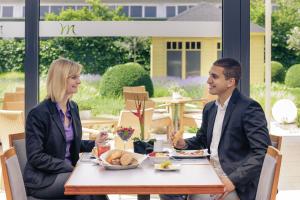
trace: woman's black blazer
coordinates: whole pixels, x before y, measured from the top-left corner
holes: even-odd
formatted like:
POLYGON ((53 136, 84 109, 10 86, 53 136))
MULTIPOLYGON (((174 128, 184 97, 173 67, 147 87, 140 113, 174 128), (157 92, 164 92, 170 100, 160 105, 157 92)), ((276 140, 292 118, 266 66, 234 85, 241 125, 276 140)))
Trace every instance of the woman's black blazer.
POLYGON ((24 179, 25 185, 28 189, 32 188, 36 189, 46 187, 52 184, 59 173, 71 172, 79 158, 79 152, 86 151, 91 151, 94 146, 94 141, 85 141, 81 140, 82 136, 82 129, 79 114, 78 107, 76 103, 72 101, 69 101, 70 108, 74 133, 74 139, 71 145, 70 149, 72 165, 65 161, 66 147, 66 138, 64 128, 57 109, 56 107, 56 103, 51 101, 50 99, 46 99, 35 107, 30 111, 27 118, 25 131, 26 135, 26 149, 28 162, 25 167, 24 174, 24 179))

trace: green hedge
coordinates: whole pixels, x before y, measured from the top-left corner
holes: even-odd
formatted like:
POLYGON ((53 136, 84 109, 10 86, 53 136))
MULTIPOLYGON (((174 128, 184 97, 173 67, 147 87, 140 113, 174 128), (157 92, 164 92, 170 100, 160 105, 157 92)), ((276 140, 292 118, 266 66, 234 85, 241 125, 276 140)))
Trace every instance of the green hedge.
MULTIPOLYGON (((132 56, 133 48, 126 48, 135 38, 109 37, 94 37, 86 38, 80 37, 78 38, 58 38, 43 40, 40 41, 40 73, 44 74, 47 73, 49 66, 53 60, 61 56, 74 60, 80 63, 84 66, 84 73, 100 74, 102 75, 108 67, 123 63, 130 62, 135 60, 145 67, 148 71, 150 63, 150 50, 149 39, 140 42, 141 46, 137 46, 136 54, 132 56)), ((24 71, 24 67, 25 47, 24 40, 0 40, 0 73, 14 71, 24 71)))
POLYGON ((24 71, 24 67, 23 66, 25 54, 25 49, 24 40, 0 40, 0 73, 4 72, 17 71, 24 71))
POLYGON ((153 84, 151 79, 147 71, 140 65, 136 63, 125 63, 127 64, 117 65, 108 69, 106 73, 103 76, 101 81, 100 92, 102 96, 108 96, 106 97, 115 96, 120 96, 122 95, 123 87, 126 86, 136 86, 145 85, 146 90, 149 92, 149 96, 153 96, 153 84))
POLYGON ((285 80, 285 84, 290 87, 300 87, 299 74, 300 76, 300 64, 294 64, 296 65, 292 65, 288 70, 286 74, 285 80))
POLYGON ((283 83, 285 78, 285 70, 283 66, 280 62, 274 61, 272 61, 271 64, 271 76, 272 82, 278 82, 283 83))

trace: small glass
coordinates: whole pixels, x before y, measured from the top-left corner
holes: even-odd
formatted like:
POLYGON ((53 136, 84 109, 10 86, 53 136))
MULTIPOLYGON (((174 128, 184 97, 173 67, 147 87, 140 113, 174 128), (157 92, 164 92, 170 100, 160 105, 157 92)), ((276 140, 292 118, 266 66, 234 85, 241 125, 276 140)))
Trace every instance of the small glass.
POLYGON ((98 156, 99 157, 104 153, 110 150, 110 148, 111 148, 109 143, 107 141, 97 144, 97 148, 98 156))
POLYGON ((118 136, 122 139, 123 143, 124 147, 123 145, 123 150, 126 150, 126 144, 129 139, 132 135, 134 131, 134 129, 130 128, 124 128, 117 130, 117 132, 118 136))

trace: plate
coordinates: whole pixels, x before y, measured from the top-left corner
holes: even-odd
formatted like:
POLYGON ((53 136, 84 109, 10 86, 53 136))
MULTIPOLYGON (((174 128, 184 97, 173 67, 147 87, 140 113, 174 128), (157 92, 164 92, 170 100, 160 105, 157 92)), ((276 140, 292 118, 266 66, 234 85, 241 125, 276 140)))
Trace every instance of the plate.
POLYGON ((154 167, 155 170, 164 171, 175 171, 180 170, 180 166, 182 165, 179 164, 172 164, 167 167, 169 168, 162 168, 160 164, 155 164, 154 167))
POLYGON ((203 149, 201 150, 181 150, 173 152, 171 156, 174 158, 180 158, 178 159, 189 158, 201 158, 209 156, 211 154, 209 154, 207 149, 203 149))
POLYGON ((125 166, 119 165, 112 165, 106 161, 106 158, 112 154, 114 152, 118 150, 111 150, 104 153, 100 156, 100 158, 102 161, 102 165, 105 169, 112 170, 120 170, 133 169, 138 167, 147 157, 147 156, 141 154, 129 152, 126 151, 126 153, 133 155, 133 156, 138 162, 137 164, 125 166))

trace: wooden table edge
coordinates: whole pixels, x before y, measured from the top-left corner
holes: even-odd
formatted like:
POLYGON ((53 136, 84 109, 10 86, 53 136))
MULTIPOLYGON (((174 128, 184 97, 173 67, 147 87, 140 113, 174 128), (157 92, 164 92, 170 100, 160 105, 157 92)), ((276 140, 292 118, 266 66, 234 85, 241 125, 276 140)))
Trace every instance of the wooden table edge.
POLYGON ((169 186, 171 185, 165 186, 110 186, 81 186, 65 185, 65 190, 64 195, 89 195, 112 194, 222 194, 224 191, 224 185, 209 185, 198 187, 200 186, 169 186))

